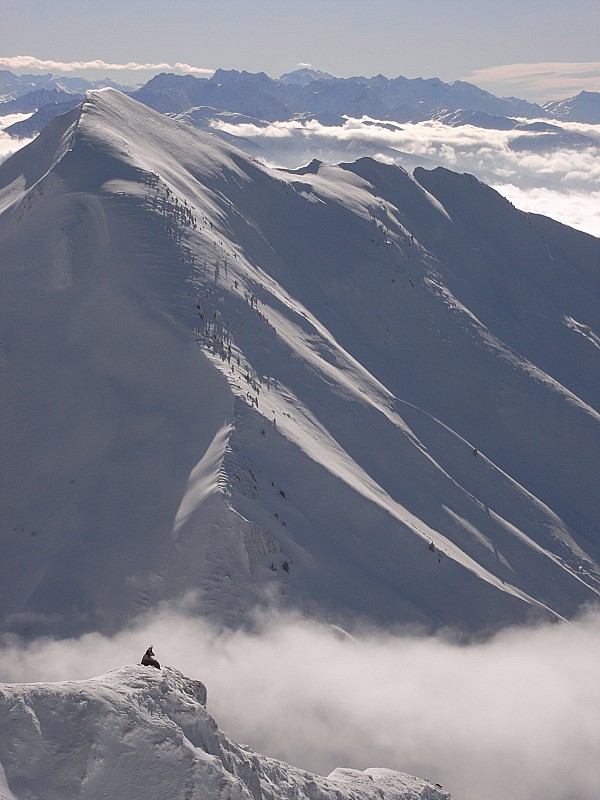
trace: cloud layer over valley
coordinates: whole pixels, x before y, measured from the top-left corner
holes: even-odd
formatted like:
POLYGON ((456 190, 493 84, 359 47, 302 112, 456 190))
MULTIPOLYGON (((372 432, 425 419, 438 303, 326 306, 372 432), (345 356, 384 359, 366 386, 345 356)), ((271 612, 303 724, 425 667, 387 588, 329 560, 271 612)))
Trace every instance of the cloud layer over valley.
POLYGON ((10 115, 0 116, 0 164, 14 153, 29 143, 33 139, 16 139, 5 133, 5 129, 11 125, 29 118, 30 114, 12 114, 10 115))

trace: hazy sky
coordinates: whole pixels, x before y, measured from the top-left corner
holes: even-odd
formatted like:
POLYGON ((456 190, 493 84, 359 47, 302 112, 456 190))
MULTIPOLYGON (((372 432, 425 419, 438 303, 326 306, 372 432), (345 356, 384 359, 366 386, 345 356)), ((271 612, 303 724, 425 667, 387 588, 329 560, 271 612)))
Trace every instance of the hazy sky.
MULTIPOLYGON (((136 63, 167 65, 183 64, 212 70, 218 67, 264 71, 275 77, 305 62, 340 76, 385 74, 390 77, 439 77, 446 81, 466 78, 499 95, 514 94, 536 100, 559 99, 585 89, 600 91, 600 3, 596 0, 476 0, 359 0, 218 0, 101 0, 0 0, 0 67, 15 68, 14 56, 26 56, 67 63, 100 60, 114 65, 136 63)), ((116 69, 122 78, 141 82, 158 70, 150 68, 149 74, 116 69)))

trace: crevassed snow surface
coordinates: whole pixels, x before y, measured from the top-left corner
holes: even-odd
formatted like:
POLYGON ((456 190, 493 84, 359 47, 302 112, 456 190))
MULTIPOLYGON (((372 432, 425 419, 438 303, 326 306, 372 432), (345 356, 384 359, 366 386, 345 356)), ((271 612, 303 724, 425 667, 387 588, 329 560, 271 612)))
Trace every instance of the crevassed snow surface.
POLYGON ((368 159, 335 167, 316 164, 297 173, 265 168, 216 138, 181 125, 107 89, 51 123, 36 140, 0 166, 0 286, 5 303, 0 329, 2 554, 10 579, 0 601, 3 628, 23 633, 116 627, 138 610, 194 590, 197 611, 239 625, 257 603, 281 604, 332 616, 346 625, 355 618, 386 624, 408 621, 478 630, 539 614, 568 616, 600 594, 597 463, 599 454, 599 240, 540 217, 523 214, 475 178, 442 170, 406 172, 368 159))
POLYGON ((206 689, 200 681, 188 679, 175 669, 129 666, 89 680, 49 684, 0 684, 0 800, 24 798, 31 800, 96 800, 121 797, 130 800, 160 798, 218 798, 266 800, 280 798, 307 800, 449 800, 449 796, 442 788, 402 773, 384 769, 337 769, 326 779, 256 753, 226 737, 206 708, 206 689))

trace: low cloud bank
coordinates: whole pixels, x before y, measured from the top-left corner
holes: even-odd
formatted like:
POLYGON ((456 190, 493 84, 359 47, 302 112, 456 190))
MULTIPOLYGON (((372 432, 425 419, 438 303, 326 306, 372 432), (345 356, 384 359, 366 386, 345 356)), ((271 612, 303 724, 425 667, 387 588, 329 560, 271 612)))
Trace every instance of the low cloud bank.
POLYGON ((600 125, 561 123, 560 128, 547 132, 515 130, 503 131, 468 125, 453 127, 437 121, 399 124, 367 119, 350 118, 338 126, 320 124, 317 120, 278 122, 263 126, 246 123, 237 125, 221 121, 214 121, 215 128, 250 141, 259 148, 264 160, 274 165, 292 168, 300 166, 315 158, 331 163, 352 161, 360 157, 371 156, 390 163, 398 163, 411 172, 417 164, 431 169, 439 165, 458 172, 468 172, 497 189, 523 210, 541 213, 600 237, 600 125))
POLYGON ((540 214, 551 217, 569 226, 592 234, 600 237, 600 190, 588 192, 582 191, 572 191, 566 192, 545 188, 535 188, 527 190, 511 184, 498 184, 493 187, 518 208, 524 211, 540 214))
POLYGON ((464 644, 442 637, 420 637, 369 632, 352 637, 333 627, 294 616, 273 616, 260 620, 254 632, 220 630, 166 606, 113 637, 90 634, 73 640, 41 640, 27 644, 6 636, 0 642, 0 680, 11 682, 85 678, 138 660, 151 642, 160 661, 208 684, 209 708, 227 733, 257 750, 325 775, 336 766, 385 766, 439 781, 459 800, 540 800, 596 800, 600 783, 600 685, 597 666, 600 661, 600 612, 591 612, 576 622, 508 630, 487 641, 464 644))
POLYGON ((13 124, 28 118, 31 114, 14 114, 10 115, 0 116, 0 164, 9 157, 34 139, 31 138, 16 139, 5 133, 4 129, 13 124))

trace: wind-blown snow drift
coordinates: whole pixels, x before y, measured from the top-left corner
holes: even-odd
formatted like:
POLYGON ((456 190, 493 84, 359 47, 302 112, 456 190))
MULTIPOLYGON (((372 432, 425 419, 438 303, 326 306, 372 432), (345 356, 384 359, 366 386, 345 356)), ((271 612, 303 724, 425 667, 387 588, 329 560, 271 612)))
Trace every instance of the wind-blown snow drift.
POLYGON ((178 670, 135 666, 119 669, 97 678, 53 684, 0 684, 0 800, 25 797, 35 800, 93 800, 109 797, 125 797, 131 800, 154 798, 231 798, 265 800, 287 797, 305 800, 449 800, 449 795, 439 787, 404 774, 385 769, 336 769, 327 779, 257 754, 227 738, 206 709, 206 688, 198 681, 187 679, 178 670))
POLYGON ((0 605, 4 627, 21 632, 117 627, 127 615, 194 589, 196 610, 238 624, 256 603, 287 604, 305 611, 392 624, 405 621, 479 629, 540 614, 565 616, 598 597, 600 586, 596 465, 600 456, 598 402, 598 240, 540 217, 523 214, 475 179, 443 170, 407 172, 366 159, 334 168, 315 163, 297 172, 266 169, 213 136, 188 129, 111 90, 91 94, 83 106, 55 119, 35 141, 0 166, 1 290, 8 301, 2 324, 2 544, 9 580, 0 605))

